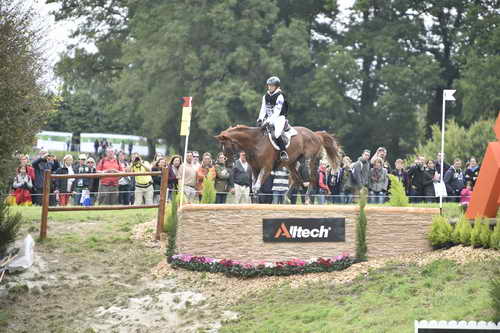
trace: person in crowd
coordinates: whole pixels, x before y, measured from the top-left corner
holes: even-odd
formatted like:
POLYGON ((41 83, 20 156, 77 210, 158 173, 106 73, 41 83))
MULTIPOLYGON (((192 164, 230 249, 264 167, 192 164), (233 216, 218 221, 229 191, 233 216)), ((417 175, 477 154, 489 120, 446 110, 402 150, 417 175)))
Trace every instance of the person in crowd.
POLYGON ((378 158, 382 160, 383 162, 383 166, 390 174, 391 169, 389 164, 387 160, 387 149, 384 147, 379 147, 375 153, 370 160, 370 164, 372 168, 374 164, 374 161, 378 158))
POLYGON ((174 155, 171 159, 168 168, 168 178, 169 198, 171 199, 172 194, 174 191, 178 191, 179 184, 179 180, 182 176, 181 171, 182 161, 182 157, 177 155, 174 155))
POLYGON ((252 172, 251 168, 246 159, 246 153, 242 150, 239 155, 239 159, 235 162, 231 174, 231 183, 235 187, 230 191, 235 193, 235 203, 250 203, 250 188, 252 184, 252 172))
POLYGON ((125 150, 125 143, 122 139, 120 146, 120 151, 124 152, 125 150))
MULTIPOLYGON (((97 200, 99 205, 116 205, 118 202, 118 184, 119 180, 118 177, 109 176, 100 178, 100 180, 97 200)), ((122 172, 124 171, 117 159, 115 157, 115 153, 113 148, 106 148, 106 156, 100 160, 98 164, 96 169, 98 173, 103 173, 110 174, 122 172)))
POLYGON ((97 156, 98 156, 100 144, 98 139, 96 138, 94 142, 94 155, 97 156))
POLYGON ((196 173, 196 190, 199 196, 199 199, 201 202, 203 189, 203 184, 204 180, 208 178, 209 180, 213 181, 216 176, 216 172, 214 167, 212 163, 211 153, 205 152, 202 156, 202 162, 196 173))
POLYGON ((349 156, 344 156, 342 163, 339 191, 340 199, 340 203, 345 204, 349 204, 353 202, 353 189, 352 170, 351 166, 352 162, 349 156))
MULTIPOLYGON (((133 187, 133 181, 131 176, 127 176, 119 178, 118 183, 118 201, 120 205, 131 205, 131 191, 133 187)), ((128 170, 130 167, 130 163, 127 161, 125 151, 119 151, 118 156, 118 162, 123 170, 128 170)))
POLYGON ((285 195, 288 190, 289 186, 289 173, 288 169, 284 167, 280 167, 272 171, 271 173, 273 181, 272 191, 273 195, 273 199, 272 204, 284 204, 285 199, 285 195))
POLYGON ((331 167, 327 169, 327 178, 326 182, 329 189, 331 196, 327 199, 332 203, 341 203, 340 191, 342 186, 342 178, 344 170, 342 167, 331 167))
MULTIPOLYGON (((89 181, 90 201, 89 205, 91 205, 96 202, 98 192, 99 184, 99 179, 97 178, 90 178, 89 181)), ((95 160, 91 157, 90 156, 87 160, 87 165, 89 169, 89 173, 97 173, 95 160)))
POLYGON ((322 205, 326 203, 326 199, 325 196, 330 195, 330 190, 327 184, 327 165, 326 161, 322 160, 321 159, 318 171, 318 204, 322 205))
POLYGON ((183 181, 184 185, 184 194, 188 203, 194 202, 196 195, 196 177, 197 167, 193 163, 193 153, 189 151, 186 155, 185 163, 182 164, 181 168, 181 177, 184 177, 183 181))
MULTIPOLYGON (((161 185, 162 177, 163 176, 160 175, 156 176, 152 176, 153 186, 154 191, 153 200, 154 204, 159 204, 161 185)), ((156 172, 160 171, 161 173, 162 168, 167 167, 168 167, 166 160, 164 157, 160 157, 156 156, 152 164, 151 165, 151 171, 156 172)), ((168 177, 168 193, 167 197, 169 201, 171 199, 170 182, 170 177, 168 177)), ((169 169, 166 171, 170 171, 169 169)))
MULTIPOLYGON (((82 205, 82 194, 85 190, 90 191, 90 183, 95 179, 89 178, 75 178, 73 185, 74 186, 73 191, 75 193, 73 197, 74 200, 73 205, 82 205)), ((85 174, 92 173, 90 168, 87 163, 87 156, 84 154, 80 154, 78 162, 74 165, 73 169, 75 174, 85 174)))
POLYGON ((421 156, 416 157, 414 165, 411 166, 408 171, 408 175, 410 187, 409 194, 411 202, 416 203, 422 202, 424 198, 424 181, 425 161, 425 157, 421 156))
POLYGON ((128 155, 131 156, 133 151, 133 147, 134 145, 132 141, 129 141, 128 146, 128 155))
MULTIPOLYGON (((56 195, 59 199, 59 206, 68 206, 69 200, 73 193, 73 184, 76 178, 62 178, 64 179, 57 178, 55 181, 55 191, 54 191, 56 195)), ((63 158, 63 162, 61 167, 56 171, 56 174, 67 175, 74 175, 75 173, 73 166, 73 156, 68 154, 63 158)))
POLYGON ((380 158, 376 158, 374 161, 373 168, 370 169, 369 182, 368 186, 369 190, 369 203, 383 204, 384 203, 388 187, 388 175, 387 169, 384 168, 384 161, 380 158))
MULTIPOLYGON (((44 177, 44 171, 49 170, 54 173, 57 169, 55 169, 55 164, 49 158, 49 154, 47 150, 43 149, 39 151, 38 157, 32 162, 32 164, 35 174, 32 200, 34 205, 42 205, 42 200, 44 177)), ((55 205, 55 197, 52 195, 50 195, 50 205, 55 205)), ((51 194, 53 189, 51 188, 51 194)))
POLYGON ((231 177, 231 170, 226 167, 226 158, 224 153, 220 152, 218 156, 217 162, 215 166, 216 177, 215 178, 216 200, 216 204, 222 204, 226 203, 227 193, 231 187, 230 181, 231 177))
POLYGON ((273 181, 274 177, 271 173, 267 178, 262 185, 258 194, 257 193, 258 199, 258 203, 261 204, 272 204, 273 202, 273 181))
POLYGON ((404 165, 404 161, 401 159, 397 159, 395 162, 395 167, 390 173, 398 178, 399 180, 403 185, 405 189, 405 192, 408 196, 409 192, 410 185, 408 173, 405 169, 404 165))
POLYGON ((27 171, 27 165, 22 165, 17 168, 17 174, 13 182, 14 194, 16 201, 16 205, 28 205, 28 206, 32 204, 32 200, 31 191, 33 188, 33 184, 32 180, 27 171))
POLYGON ((369 180, 370 174, 370 165, 369 161, 370 157, 370 150, 365 149, 362 154, 359 158, 357 162, 352 165, 352 173, 353 195, 359 197, 360 190, 364 187, 368 187, 369 180))
POLYGON ((479 172, 480 168, 475 157, 470 157, 467 169, 465 173, 465 180, 466 182, 470 182, 472 189, 474 188, 476 182, 479 175, 479 172))
POLYGON ((199 154, 197 151, 193 151, 193 165, 197 168, 199 168, 200 167, 199 154))
POLYGON ((26 172, 31 179, 34 184, 35 178, 35 171, 33 167, 29 164, 29 159, 28 155, 20 155, 19 158, 19 162, 20 162, 19 166, 23 166, 26 167, 26 172))
MULTIPOLYGON (((143 205, 153 205, 154 190, 152 176, 150 175, 141 175, 139 176, 134 176, 135 180, 134 197, 134 206, 143 205)), ((138 153, 133 153, 131 162, 130 171, 134 173, 142 173, 151 171, 151 166, 149 162, 142 159, 138 153)))
POLYGON ((443 162, 444 160, 443 166, 443 175, 446 174, 446 173, 450 167, 450 166, 445 160, 445 156, 443 152, 443 155, 441 153, 437 153, 437 157, 435 161, 434 162, 436 170, 439 173, 441 173, 441 157, 443 156, 443 162))
POLYGON ((428 160, 425 167, 423 175, 423 189, 424 193, 425 201, 429 203, 436 202, 435 184, 440 182, 440 177, 438 172, 436 171, 434 161, 432 160, 428 160))
POLYGON ((461 159, 455 159, 452 166, 448 170, 445 174, 443 179, 447 190, 448 196, 451 197, 449 201, 455 202, 459 202, 461 190, 465 187, 465 178, 463 173, 461 169, 462 163, 461 159))
POLYGON ((465 213, 469 205, 470 201, 472 197, 473 190, 472 189, 472 184, 471 182, 467 182, 466 185, 466 187, 461 190, 460 195, 460 205, 462 209, 463 212, 465 213))

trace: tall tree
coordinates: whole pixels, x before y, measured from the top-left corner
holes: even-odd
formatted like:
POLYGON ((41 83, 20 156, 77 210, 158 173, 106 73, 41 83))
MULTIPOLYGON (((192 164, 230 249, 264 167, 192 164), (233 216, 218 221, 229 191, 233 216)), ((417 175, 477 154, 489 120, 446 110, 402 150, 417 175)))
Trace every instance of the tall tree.
POLYGON ((35 134, 40 130, 50 106, 48 99, 45 95, 45 88, 40 82, 43 75, 43 66, 42 55, 39 51, 41 36, 33 26, 33 10, 24 8, 19 2, 0 0, 0 78, 0 119, 6 121, 6 125, 0 132, 0 185, 2 190, 6 183, 6 178, 14 172, 12 165, 15 150, 28 148, 32 146, 35 134))

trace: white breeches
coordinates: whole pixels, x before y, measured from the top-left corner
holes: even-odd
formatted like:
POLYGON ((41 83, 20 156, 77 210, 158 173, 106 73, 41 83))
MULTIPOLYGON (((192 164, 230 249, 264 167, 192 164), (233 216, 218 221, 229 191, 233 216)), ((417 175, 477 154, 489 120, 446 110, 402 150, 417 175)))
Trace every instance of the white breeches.
POLYGON ((286 124, 286 120, 285 116, 277 116, 271 123, 274 127, 274 134, 275 138, 276 138, 280 137, 284 129, 286 124))

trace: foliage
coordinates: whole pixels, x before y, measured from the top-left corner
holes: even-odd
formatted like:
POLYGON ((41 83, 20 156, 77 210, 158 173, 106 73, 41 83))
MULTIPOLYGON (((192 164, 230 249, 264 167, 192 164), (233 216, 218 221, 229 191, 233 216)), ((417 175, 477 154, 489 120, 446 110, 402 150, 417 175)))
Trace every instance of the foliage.
POLYGON ((472 228, 470 223, 466 216, 461 216, 452 233, 452 240, 454 244, 457 244, 470 245, 470 240, 472 228))
POLYGON ((14 168, 12 158, 16 150, 25 150, 33 144, 35 136, 39 131, 49 110, 50 106, 42 81, 43 71, 43 59, 39 49, 41 34, 38 30, 34 29, 34 11, 25 7, 20 1, 12 1, 0 0, 0 75, 1 79, 0 86, 0 118, 8 123, 0 131, 0 179, 0 189, 4 189, 7 183, 8 176, 12 175, 14 168))
POLYGON ((404 186, 397 176, 390 174, 388 174, 390 181, 391 186, 389 190, 390 195, 390 199, 388 203, 390 206, 399 207, 404 207, 409 206, 409 199, 406 194, 404 186))
POLYGON ((431 228, 431 230, 428 236, 429 239, 433 248, 437 248, 448 247, 452 242, 452 227, 444 216, 437 215, 433 217, 431 228))
POLYGON ((333 258, 320 258, 310 261, 305 261, 297 259, 287 261, 271 263, 263 263, 256 264, 242 263, 228 259, 217 260, 212 258, 186 255, 176 255, 172 257, 171 264, 174 267, 179 267, 195 271, 201 271, 215 273, 224 273, 226 276, 244 278, 249 278, 267 276, 286 276, 300 274, 339 271, 347 268, 356 262, 347 255, 343 254, 333 258))
MULTIPOLYGON (((448 162, 452 162, 452 159, 459 158, 463 161, 467 161, 472 157, 476 157, 479 163, 487 148, 488 142, 496 141, 495 134, 493 130, 494 120, 482 120, 474 122, 467 129, 461 126, 454 120, 446 121, 445 134, 445 156, 448 162)), ((441 149, 441 128, 437 125, 432 125, 432 138, 423 145, 419 145, 414 152, 418 155, 422 155, 433 160, 441 149)))
POLYGON ((167 260, 170 261, 172 256, 176 253, 176 239, 178 220, 177 210, 178 210, 179 201, 178 197, 181 198, 174 192, 167 211, 167 219, 165 227, 165 231, 167 232, 167 247, 166 252, 167 260))
POLYGON ((482 244, 480 236, 482 232, 482 230, 483 222, 481 218, 476 218, 474 221, 474 225, 471 232, 471 246, 476 247, 480 247, 482 244))
POLYGON ((22 217, 20 213, 11 213, 9 209, 1 199, 0 201, 0 258, 4 255, 10 244, 15 241, 21 225, 22 221, 22 217))
POLYGON ((489 247, 493 249, 500 250, 500 220, 497 219, 496 224, 490 238, 490 245, 489 247))
POLYGON ((368 252, 366 240, 367 224, 367 219, 365 210, 367 199, 367 189, 363 188, 360 192, 359 205, 359 215, 356 221, 356 258, 359 260, 367 260, 367 250, 368 252))
POLYGON ((479 235, 480 245, 484 248, 489 248, 490 244, 490 238, 492 233, 490 229, 489 224, 487 220, 480 222, 480 226, 481 226, 479 235))
POLYGON ((202 193, 201 203, 204 204, 211 204, 215 203, 216 197, 215 183, 214 180, 209 179, 209 177, 205 177, 205 178, 202 185, 203 188, 202 193))

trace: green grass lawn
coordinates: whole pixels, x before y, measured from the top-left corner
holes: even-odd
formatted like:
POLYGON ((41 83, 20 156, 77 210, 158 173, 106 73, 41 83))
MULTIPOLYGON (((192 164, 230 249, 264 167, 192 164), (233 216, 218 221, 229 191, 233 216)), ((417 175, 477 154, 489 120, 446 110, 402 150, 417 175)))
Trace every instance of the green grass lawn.
POLYGON ((414 320, 490 320, 493 314, 488 293, 489 280, 494 273, 495 264, 486 262, 463 265, 458 265, 448 260, 439 260, 423 267, 399 265, 395 263, 376 271, 370 272, 367 277, 360 277, 350 284, 334 285, 327 283, 315 283, 303 288, 293 289, 286 285, 252 295, 231 309, 240 313, 241 317, 235 322, 225 323, 220 333, 255 332, 263 333, 268 332, 323 332, 327 333, 368 332, 393 333, 414 332, 414 320))

